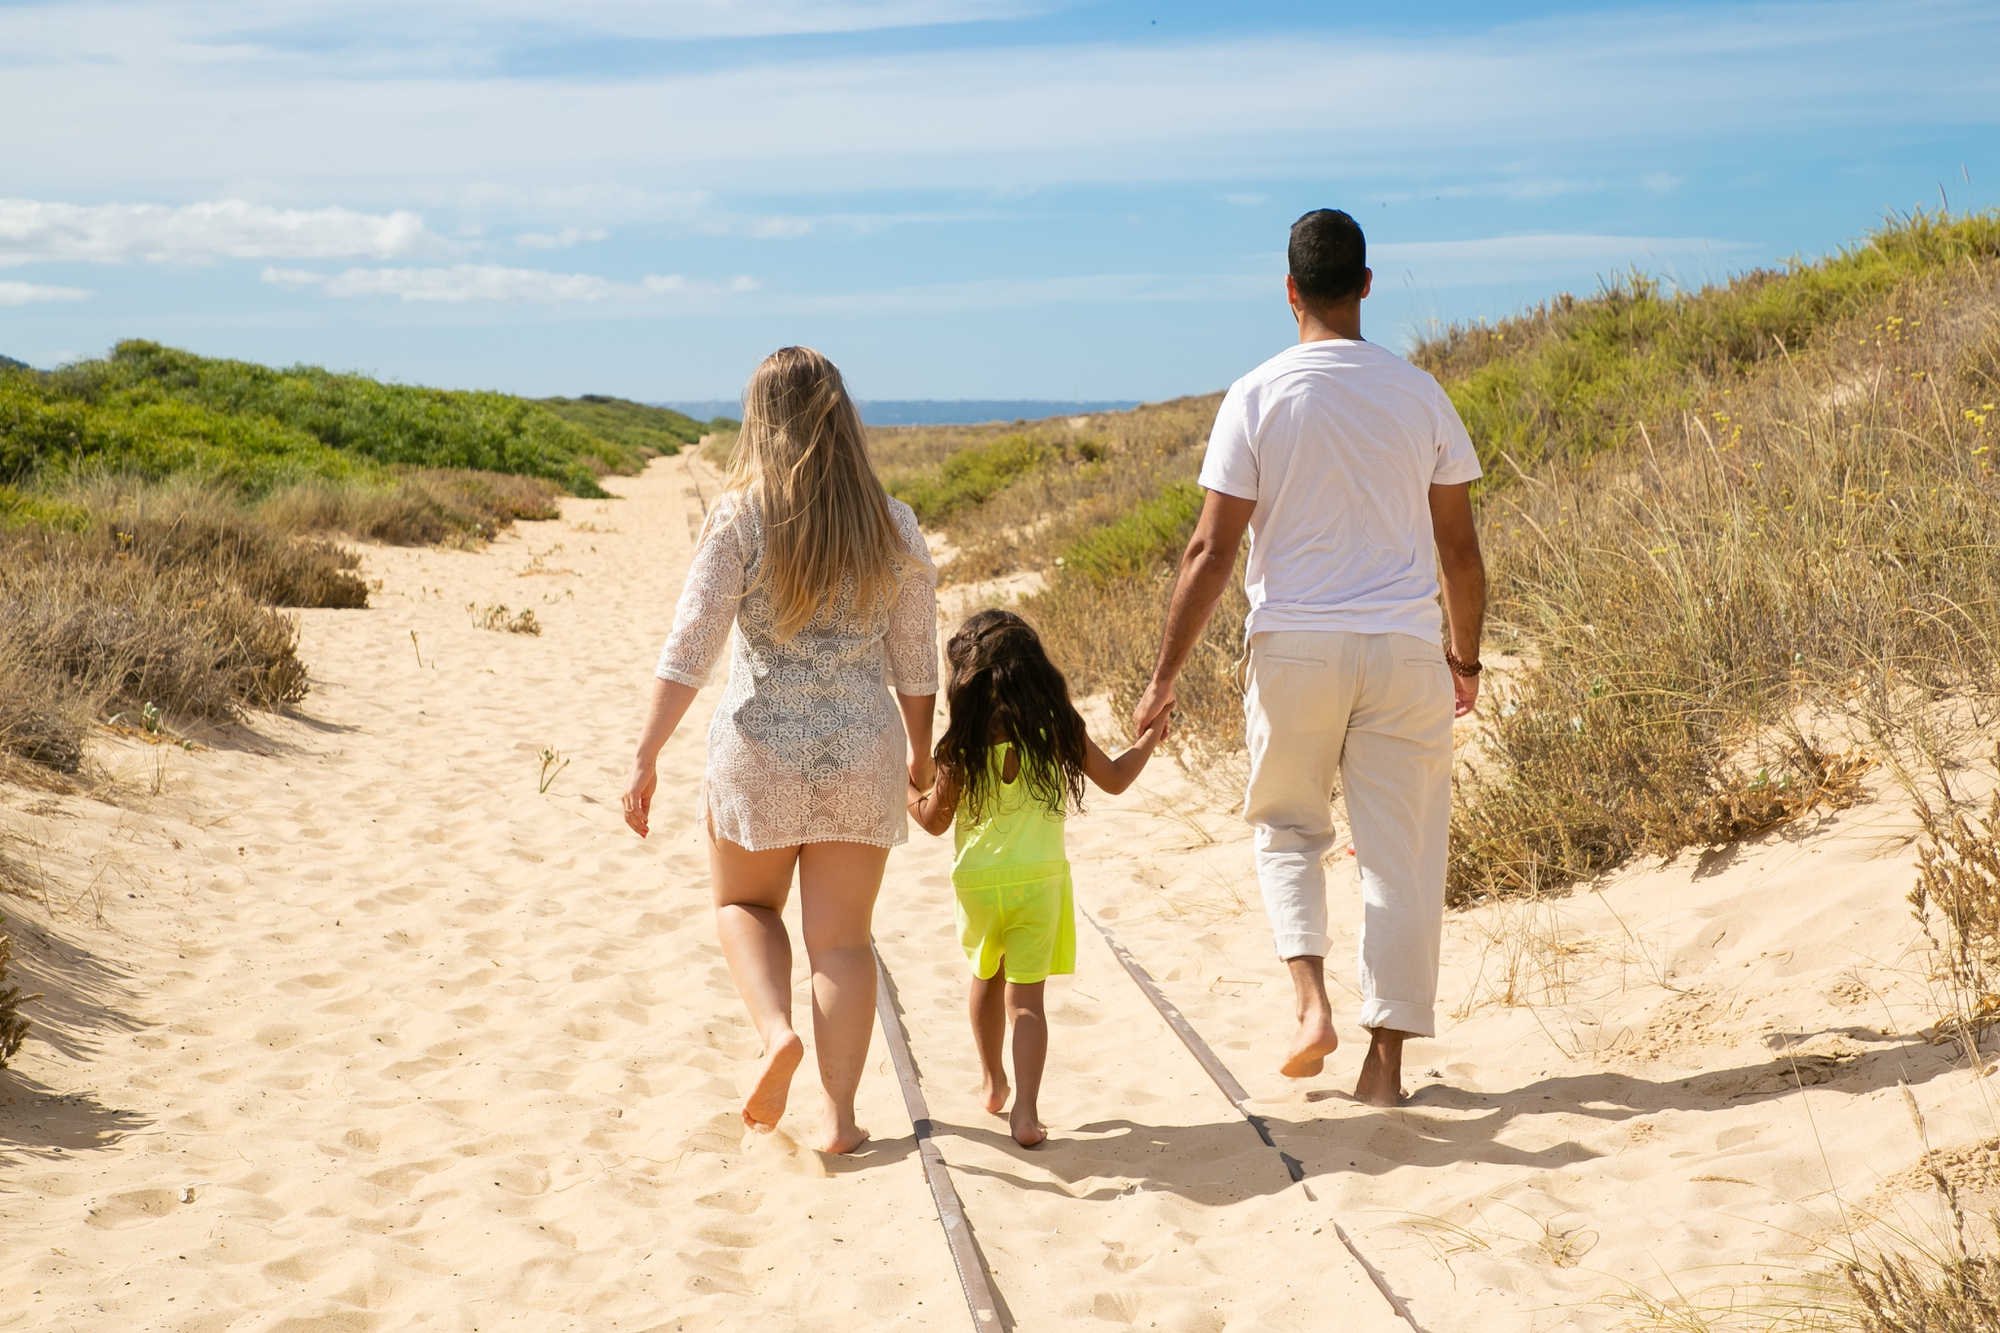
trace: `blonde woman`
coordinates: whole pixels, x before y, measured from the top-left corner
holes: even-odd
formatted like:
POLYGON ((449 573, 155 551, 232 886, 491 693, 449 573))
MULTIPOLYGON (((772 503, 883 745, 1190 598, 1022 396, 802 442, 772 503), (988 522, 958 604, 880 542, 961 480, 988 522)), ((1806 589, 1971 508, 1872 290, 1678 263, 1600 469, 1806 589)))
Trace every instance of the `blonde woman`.
POLYGON ((828 1108, 817 1146, 830 1153, 853 1152, 868 1136, 855 1122, 854 1099, 872 1034, 877 992, 870 919, 890 848, 906 840, 905 783, 930 786, 933 702, 937 689, 935 572, 912 510, 886 495, 868 460, 862 426, 836 367, 817 351, 791 346, 767 357, 749 383, 735 465, 702 533, 656 673, 657 680, 623 802, 626 822, 643 837, 657 784, 656 759, 737 628, 726 690, 710 726, 703 795, 718 932, 731 973, 762 1039, 761 1066, 741 1114, 747 1126, 769 1130, 780 1120, 804 1047, 791 1022, 792 945, 781 915, 796 871, 812 988, 814 1046, 828 1108))

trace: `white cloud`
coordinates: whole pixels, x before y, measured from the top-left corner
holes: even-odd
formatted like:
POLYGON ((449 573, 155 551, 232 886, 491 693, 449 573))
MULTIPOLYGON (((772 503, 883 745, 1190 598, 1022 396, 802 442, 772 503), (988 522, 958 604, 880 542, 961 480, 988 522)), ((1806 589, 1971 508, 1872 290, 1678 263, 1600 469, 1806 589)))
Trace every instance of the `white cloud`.
POLYGON ((1252 299, 1259 296, 1275 301, 1282 300, 1282 277, 1253 274, 1160 275, 1156 274, 1090 274, 1038 279, 998 279, 774 298, 771 306, 786 313, 817 313, 932 312, 1018 308, 1077 303, 1121 304, 1252 299))
POLYGON ((1656 194, 1667 194, 1678 188, 1684 181, 1684 177, 1663 170, 1647 173, 1640 178, 1640 183, 1648 192, 1656 194))
POLYGON ((1600 182, 1544 176, 1515 176, 1496 180, 1371 193, 1363 196, 1365 202, 1399 204, 1425 200, 1503 198, 1518 201, 1537 201, 1571 194, 1595 192, 1604 188, 1600 182))
MULTIPOLYGON (((1635 136, 1690 137, 1936 123, 1993 124, 1991 71, 1942 57, 2000 40, 2000 14, 1969 2, 1898 6, 1831 3, 1627 10, 1407 38, 1328 32, 1166 42, 954 47, 848 54, 764 52, 717 66, 568 67, 527 75, 510 65, 457 68, 464 32, 438 38, 438 64, 378 71, 354 53, 369 23, 321 0, 279 10, 321 38, 274 45, 243 34, 243 7, 212 3, 0 5, 0 122, 37 125, 37 133, 10 144, 8 176, 46 194, 151 187, 185 193, 189 181, 253 180, 359 198, 448 198, 485 181, 516 190, 582 180, 637 192, 638 182, 668 179, 707 189, 1003 188, 1023 184, 1263 177, 1349 171, 1466 170, 1529 145, 1626 144, 1635 136)), ((905 0, 869 5, 648 4, 619 0, 541 16, 540 37, 554 47, 583 28, 648 23, 752 31, 957 21, 999 8, 905 0)), ((475 15, 470 4, 421 8, 425 14, 475 15)), ((527 16, 527 0, 508 0, 505 13, 527 16)))
POLYGON ((581 242, 592 242, 607 239, 610 234, 606 229, 567 227, 556 233, 528 232, 517 234, 514 238, 515 244, 523 248, 542 250, 567 249, 581 242))
POLYGON ((447 243, 429 231, 416 213, 367 214, 344 208, 282 209, 231 199, 177 206, 154 204, 81 205, 24 199, 0 199, 0 265, 39 262, 202 262, 225 258, 393 258, 443 250, 447 243))
POLYGON ((81 300, 91 296, 87 290, 70 287, 41 285, 12 281, 0 281, 0 306, 20 306, 40 302, 81 300))
POLYGON ((1403 279, 1423 287, 1570 279, 1603 274, 1636 266, 1651 272, 1693 270, 1692 278, 1708 276, 1713 267, 1757 249, 1752 243, 1703 237, 1653 237, 1598 234, 1525 234, 1461 240, 1389 243, 1369 246, 1369 261, 1378 281, 1403 279))
MULTIPOLYGON (((423 55, 425 45, 448 42, 463 49, 504 48, 515 43, 617 37, 655 40, 793 36, 940 26, 1020 17, 1052 6, 1020 0, 569 0, 559 8, 543 0, 362 0, 295 0, 281 7, 267 7, 248 22, 240 5, 210 2, 177 4, 181 30, 195 40, 218 45, 250 44, 285 49, 323 36, 329 28, 351 32, 388 52, 423 55)), ((103 10, 125 9, 114 2, 89 6, 103 10)))
POLYGON ((723 284, 692 284, 679 275, 646 275, 633 284, 587 274, 550 272, 488 264, 461 264, 429 267, 351 268, 333 275, 294 269, 267 268, 262 275, 265 281, 294 290, 315 289, 335 298, 388 297, 407 302, 472 302, 517 301, 545 303, 586 303, 636 300, 681 294, 702 295, 756 290, 756 280, 741 276, 723 284))

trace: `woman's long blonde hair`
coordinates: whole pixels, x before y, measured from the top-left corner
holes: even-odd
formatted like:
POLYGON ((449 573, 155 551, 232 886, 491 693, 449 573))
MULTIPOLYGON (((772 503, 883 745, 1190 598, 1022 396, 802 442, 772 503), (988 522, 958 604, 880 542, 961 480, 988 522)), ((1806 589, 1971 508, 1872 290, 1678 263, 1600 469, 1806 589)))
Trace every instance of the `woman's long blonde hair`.
POLYGON ((787 640, 816 621, 865 616, 892 599, 912 560, 893 522, 884 490, 869 461, 862 423, 836 366, 821 353, 806 347, 785 347, 767 357, 753 375, 745 395, 743 424, 726 488, 742 498, 754 497, 767 535, 763 560, 749 591, 762 589, 772 602, 777 635, 787 640), (838 604, 845 576, 852 578, 852 603, 838 604))

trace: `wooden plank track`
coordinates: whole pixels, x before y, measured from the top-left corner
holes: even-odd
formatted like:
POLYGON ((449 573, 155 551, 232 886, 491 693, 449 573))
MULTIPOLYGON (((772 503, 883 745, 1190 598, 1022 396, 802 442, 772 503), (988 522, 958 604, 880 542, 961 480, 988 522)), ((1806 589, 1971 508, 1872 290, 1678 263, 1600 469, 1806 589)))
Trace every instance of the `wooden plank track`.
MULTIPOLYGON (((1264 1118, 1248 1107, 1248 1093, 1179 1010, 1168 1000, 1150 974, 1107 928, 1088 912, 1082 912, 1104 939, 1118 961, 1211 1078, 1267 1146, 1276 1149, 1292 1180, 1300 1185, 1309 1201, 1317 1199, 1305 1181, 1302 1163, 1277 1147, 1264 1118)), ((1424 1333, 1401 1298, 1390 1287, 1384 1275, 1365 1256, 1337 1220, 1329 1219, 1335 1235, 1365 1272, 1393 1310, 1416 1333, 1424 1333)))
POLYGON ((976 1333, 1005 1333, 999 1306, 945 1162, 933 1136, 933 1127, 918 1078, 906 1031, 902 1021, 893 980, 877 950, 878 984, 878 1014, 914 1133, 921 1161, 976 1333))

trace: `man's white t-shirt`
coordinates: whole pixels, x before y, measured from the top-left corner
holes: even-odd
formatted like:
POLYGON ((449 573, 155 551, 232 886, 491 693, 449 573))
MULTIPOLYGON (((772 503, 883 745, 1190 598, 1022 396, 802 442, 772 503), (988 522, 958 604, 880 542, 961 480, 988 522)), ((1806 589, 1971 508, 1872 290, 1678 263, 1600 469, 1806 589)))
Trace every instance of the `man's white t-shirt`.
POLYGON ((1470 439, 1451 402, 1432 376, 1375 344, 1339 339, 1297 344, 1236 381, 1223 399, 1198 481, 1206 489, 1255 502, 1245 580, 1250 608, 1246 634, 1283 630, 1403 633, 1435 640, 1441 627, 1428 487, 1470 481, 1483 475, 1470 439))

